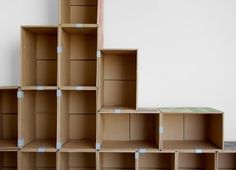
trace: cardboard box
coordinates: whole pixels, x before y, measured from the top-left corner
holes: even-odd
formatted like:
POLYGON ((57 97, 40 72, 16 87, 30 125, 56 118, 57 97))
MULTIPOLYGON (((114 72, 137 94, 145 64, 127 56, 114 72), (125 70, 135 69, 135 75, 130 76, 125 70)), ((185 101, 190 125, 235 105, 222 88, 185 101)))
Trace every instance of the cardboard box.
POLYGON ((154 152, 152 153, 139 153, 138 164, 138 169, 142 170, 149 169, 160 169, 173 170, 177 169, 176 164, 177 161, 176 160, 175 152, 154 152))
POLYGON ((99 125, 98 131, 99 135, 99 142, 101 145, 101 150, 115 151, 119 150, 134 151, 138 149, 143 149, 147 150, 158 149, 159 147, 159 126, 160 120, 158 112, 149 113, 139 112, 134 113, 101 113, 98 115, 99 125))
POLYGON ((136 109, 137 101, 137 50, 105 50, 104 48, 101 52, 99 59, 99 101, 98 108, 102 110, 111 109, 136 109))
POLYGON ((58 170, 75 170, 79 169, 94 170, 96 169, 96 153, 94 152, 58 152, 58 170))
POLYGON ((59 85, 62 89, 68 86, 80 87, 83 86, 92 86, 96 87, 96 80, 97 60, 96 56, 97 46, 97 26, 91 26, 79 28, 73 27, 68 26, 68 27, 65 26, 60 29, 60 34, 59 32, 60 37, 59 44, 61 51, 59 55, 59 85))
POLYGON ((97 3, 98 4, 97 0, 60 0, 60 23, 63 24, 75 23, 96 24, 98 15, 97 16, 98 7, 97 3))
POLYGON ((99 165, 98 163, 99 168, 98 168, 99 170, 106 169, 135 169, 135 153, 123 152, 100 152, 99 155, 99 165))
POLYGON ((21 87, 30 86, 57 86, 57 27, 51 26, 23 26, 21 29, 22 53, 21 58, 21 87))
POLYGON ((73 90, 63 90, 60 98, 59 99, 59 119, 58 126, 59 132, 58 141, 62 146, 62 151, 95 151, 96 135, 96 90, 81 90, 77 91, 73 90))
POLYGON ((215 170, 216 168, 216 154, 214 153, 182 153, 178 153, 178 166, 177 168, 181 170, 188 169, 200 169, 215 170))
POLYGON ((4 88, 6 87, 0 87, 0 150, 4 150, 15 149, 17 148, 18 128, 17 129, 18 121, 18 110, 17 91, 17 87, 10 87, 4 88))
POLYGON ((56 170, 56 152, 28 152, 20 151, 19 156, 19 170, 40 170, 38 169, 47 170, 56 170))
POLYGON ((57 121, 57 97, 56 90, 41 90, 43 91, 37 90, 24 90, 22 96, 19 100, 20 111, 19 114, 19 136, 18 143, 19 147, 23 147, 22 151, 23 150, 28 151, 36 151, 40 150, 51 151, 56 151, 57 121))
POLYGON ((163 124, 162 145, 163 143, 162 149, 179 150, 183 150, 187 149, 192 150, 215 150, 223 148, 223 112, 210 108, 160 108, 160 110, 163 114, 163 124))
POLYGON ((17 151, 0 151, 0 169, 3 170, 17 170, 17 151))

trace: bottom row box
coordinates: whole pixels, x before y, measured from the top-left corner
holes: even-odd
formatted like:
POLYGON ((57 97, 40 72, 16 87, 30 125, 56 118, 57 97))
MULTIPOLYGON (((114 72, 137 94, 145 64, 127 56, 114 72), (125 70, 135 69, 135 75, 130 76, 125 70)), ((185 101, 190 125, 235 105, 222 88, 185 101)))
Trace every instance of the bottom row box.
POLYGON ((229 153, 225 152, 215 153, 179 153, 175 152, 169 153, 162 152, 154 153, 128 153, 120 152, 122 153, 114 152, 85 152, 81 153, 75 152, 38 152, 6 151, 2 151, 0 154, 0 170, 12 170, 16 169, 25 170, 51 170, 55 169, 60 170, 74 170, 85 169, 89 170, 96 169, 150 169, 154 170, 165 169, 205 169, 209 170, 218 169, 236 169, 236 153, 229 153))

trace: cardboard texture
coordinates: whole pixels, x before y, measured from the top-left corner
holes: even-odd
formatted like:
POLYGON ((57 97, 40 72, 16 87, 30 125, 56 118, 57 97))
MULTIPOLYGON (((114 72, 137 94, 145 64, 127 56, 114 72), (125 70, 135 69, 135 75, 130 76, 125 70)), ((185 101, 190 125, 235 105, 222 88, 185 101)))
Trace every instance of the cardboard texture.
POLYGON ((61 37, 59 42, 63 52, 59 54, 59 66, 60 70, 59 86, 63 88, 65 86, 96 86, 96 79, 97 61, 96 57, 97 45, 97 27, 84 27, 80 28, 70 27, 62 27, 59 34, 61 37))
POLYGON ((3 149, 15 149, 17 148, 18 130, 17 132, 18 118, 18 112, 17 93, 17 88, 1 89, 0 87, 0 150, 3 149))
POLYGON ((59 100, 59 107, 60 105, 59 112, 60 120, 59 124, 60 124, 59 130, 60 132, 58 140, 62 143, 62 150, 67 151, 65 150, 77 149, 81 151, 84 150, 95 150, 96 134, 96 91, 62 91, 62 95, 59 100))
POLYGON ((17 170, 17 152, 15 151, 0 151, 0 169, 5 170, 17 170))
POLYGON ((57 50, 56 52, 57 46, 57 27, 50 26, 46 27, 40 27, 24 26, 21 28, 22 44, 22 53, 21 58, 22 56, 21 71, 21 86, 57 86, 57 50))
POLYGON ((60 0, 60 23, 62 24, 77 23, 96 24, 97 24, 97 20, 98 14, 97 15, 98 7, 98 1, 96 0, 60 0))
POLYGON ((163 142, 163 149, 175 149, 179 150, 184 149, 223 149, 223 113, 219 111, 209 108, 160 108, 160 110, 163 114, 163 134, 162 138, 163 142))
POLYGON ((23 91, 24 97, 20 99, 20 105, 21 105, 19 121, 20 125, 19 134, 19 139, 23 139, 24 143, 24 150, 36 150, 39 148, 44 148, 50 150, 55 150, 56 144, 56 134, 57 128, 56 130, 57 114, 57 99, 55 90, 47 90, 39 91, 31 90, 29 91, 23 91))
POLYGON ((99 72, 98 70, 99 78, 99 94, 100 94, 99 98, 100 102, 98 108, 104 111, 107 107, 120 108, 124 108, 129 109, 131 108, 136 109, 136 105, 137 101, 136 97, 137 95, 137 84, 136 86, 137 80, 137 50, 102 50, 100 59, 99 64, 99 72))

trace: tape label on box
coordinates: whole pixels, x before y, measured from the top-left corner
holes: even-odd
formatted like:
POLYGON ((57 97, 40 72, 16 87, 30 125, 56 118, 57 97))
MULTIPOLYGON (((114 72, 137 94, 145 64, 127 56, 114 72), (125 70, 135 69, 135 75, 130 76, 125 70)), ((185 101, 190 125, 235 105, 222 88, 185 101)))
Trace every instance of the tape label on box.
POLYGON ((146 153, 146 149, 142 148, 141 148, 137 151, 140 153, 146 153))
POLYGON ((23 147, 24 145, 24 139, 18 139, 18 147, 23 147))
POLYGON ((100 150, 100 146, 101 148, 100 144, 101 143, 96 143, 96 150, 100 150))
POLYGON ((139 152, 135 152, 135 158, 136 160, 139 159, 139 152))
POLYGON ((63 51, 61 46, 58 46, 57 49, 57 53, 59 54, 63 52, 61 51, 63 51))
POLYGON ((61 90, 57 90, 57 97, 63 96, 62 95, 62 91, 61 90))
POLYGON ((46 149, 42 147, 41 147, 37 149, 37 152, 41 152, 39 153, 45 152, 46 149))
POLYGON ((121 109, 113 109, 113 113, 117 114, 121 113, 121 109))
POLYGON ((201 154, 199 153, 203 153, 202 149, 197 149, 196 148, 195 153, 201 154))
POLYGON ((163 126, 160 126, 159 129, 159 133, 162 134, 164 133, 164 129, 163 126))
POLYGON ((44 90, 44 87, 42 86, 37 86, 37 90, 44 90))
POLYGON ((62 145, 62 143, 61 142, 57 142, 56 147, 57 150, 61 149, 62 145))
POLYGON ((96 55, 98 59, 99 58, 101 57, 101 51, 98 50, 96 55))
POLYGON ((23 98, 24 96, 24 92, 20 90, 17 92, 17 98, 23 98))
POLYGON ((81 28, 84 27, 84 24, 79 23, 75 24, 76 29, 77 28, 81 28))
POLYGON ((85 88, 82 86, 77 86, 76 85, 75 90, 83 90, 85 88))

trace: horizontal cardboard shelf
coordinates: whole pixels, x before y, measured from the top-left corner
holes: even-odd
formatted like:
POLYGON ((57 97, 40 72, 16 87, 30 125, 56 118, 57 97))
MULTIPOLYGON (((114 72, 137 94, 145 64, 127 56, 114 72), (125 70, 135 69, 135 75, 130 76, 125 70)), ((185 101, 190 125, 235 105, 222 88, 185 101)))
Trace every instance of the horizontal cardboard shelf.
POLYGON ((62 27, 60 30, 60 34, 61 38, 59 43, 62 49, 62 53, 59 54, 59 63, 60 67, 59 74, 60 72, 59 81, 59 87, 70 86, 92 86, 96 87, 97 61, 96 53, 97 49, 97 28, 85 27, 80 28, 70 27, 62 27))
POLYGON ((160 108, 161 113, 163 113, 163 132, 162 136, 163 144, 163 149, 179 150, 186 149, 210 149, 214 150, 223 148, 223 113, 209 108, 208 109, 200 108, 183 108, 185 109, 180 108, 176 109, 177 108, 164 109, 160 108))
POLYGON ((95 150, 96 136, 96 91, 74 91, 67 90, 69 91, 62 91, 62 95, 59 100, 59 114, 60 122, 58 139, 62 145, 62 150, 64 151, 74 149, 79 151, 88 150, 95 150))
POLYGON ((28 86, 57 86, 57 27, 48 26, 42 27, 23 26, 21 30, 22 40, 22 46, 21 69, 21 87, 28 86))
POLYGON ((0 150, 13 149, 13 150, 17 148, 18 130, 17 131, 18 119, 18 108, 17 93, 17 89, 15 88, 8 88, 10 89, 4 88, 0 88, 0 150))
POLYGON ((159 114, 130 114, 124 113, 122 114, 100 114, 99 123, 100 126, 99 131, 99 138, 101 145, 101 150, 122 150, 122 149, 135 151, 140 148, 151 149, 159 149, 159 114))
POLYGON ((137 100, 136 99, 137 77, 137 50, 102 50, 100 55, 99 62, 99 85, 100 89, 99 104, 99 109, 104 110, 103 108, 110 107, 114 107, 123 108, 123 107, 131 109, 136 109, 136 104, 137 100))
POLYGON ((23 97, 19 100, 20 106, 20 114, 19 121, 20 125, 19 134, 20 146, 27 150, 34 150, 40 148, 48 149, 49 150, 53 150, 56 148, 57 130, 57 97, 56 90, 45 90, 41 91, 31 90, 24 90, 23 93, 23 97))
POLYGON ((60 0, 60 22, 61 24, 68 23, 91 23, 96 24, 97 22, 97 13, 98 9, 97 4, 98 4, 97 0, 60 0))

